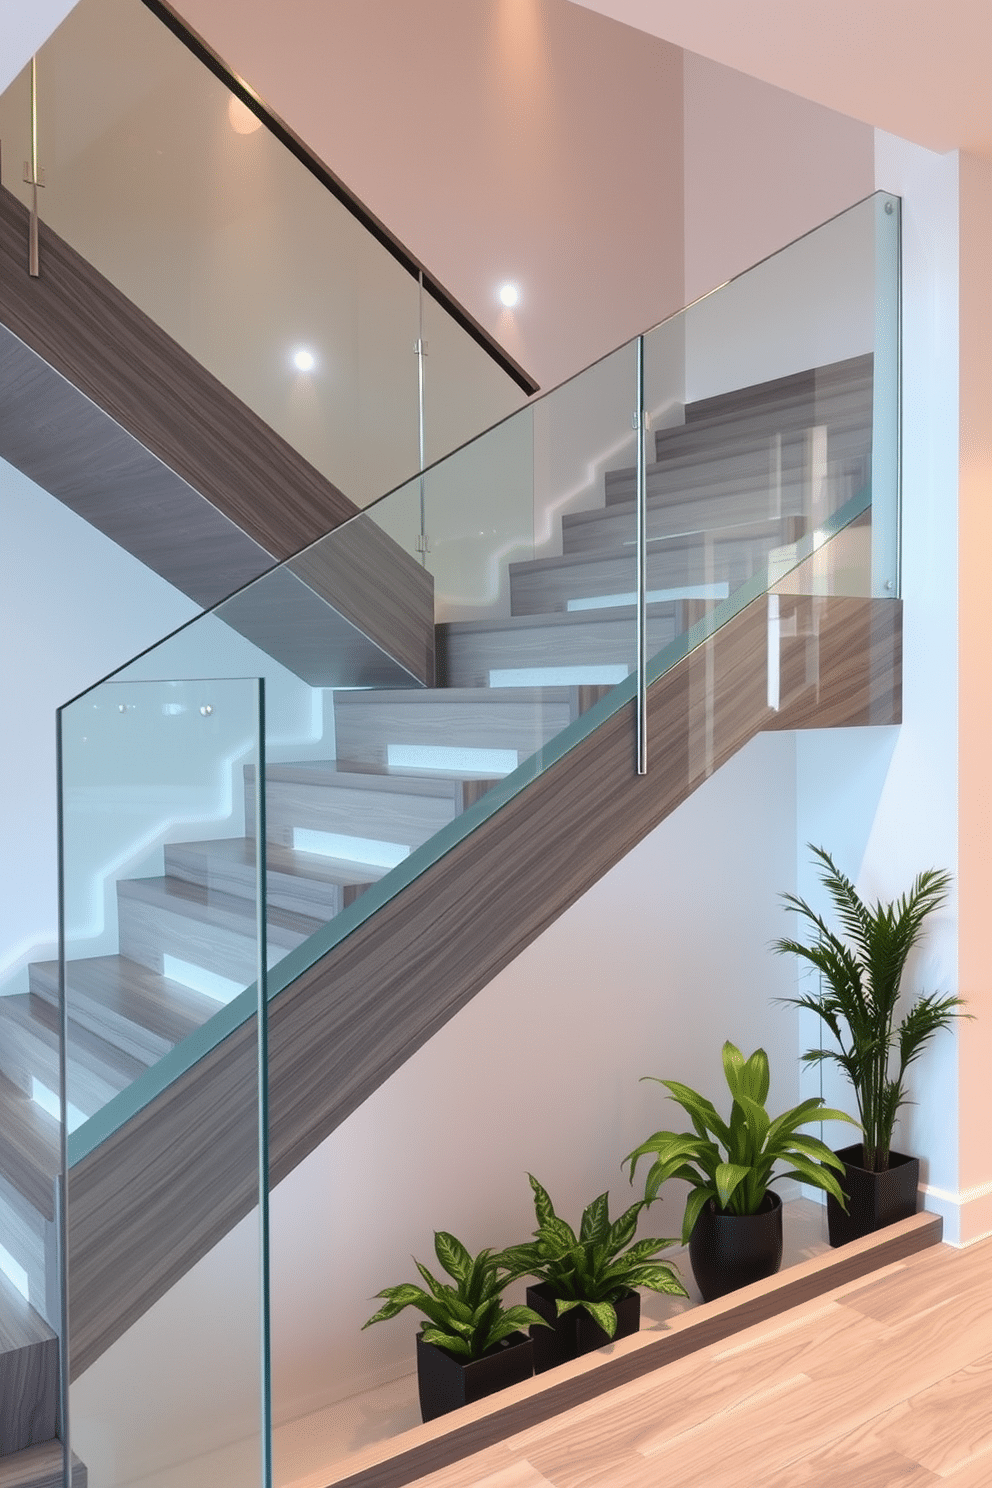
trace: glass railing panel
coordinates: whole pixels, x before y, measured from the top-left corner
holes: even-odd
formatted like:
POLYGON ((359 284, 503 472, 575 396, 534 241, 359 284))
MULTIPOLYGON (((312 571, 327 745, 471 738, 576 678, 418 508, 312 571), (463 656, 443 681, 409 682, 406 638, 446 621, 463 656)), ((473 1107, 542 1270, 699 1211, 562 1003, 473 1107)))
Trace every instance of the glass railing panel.
MULTIPOLYGON (((479 341, 426 288, 422 300, 426 352, 424 364, 425 463, 431 465, 521 406, 522 392, 479 341)), ((518 334, 510 312, 500 315, 495 328, 498 340, 512 358, 524 354, 516 344, 518 334)))
MULTIPOLYGON (((747 522, 755 544, 769 542, 773 525, 778 527, 777 546, 785 546, 814 530, 860 492, 870 492, 874 514, 872 593, 890 597, 898 593, 898 199, 879 193, 840 215, 689 308, 680 316, 684 363, 684 411, 653 430, 648 478, 649 541, 662 543, 669 526, 685 526, 689 498, 719 570, 721 546, 729 563, 734 523, 742 540, 747 522)), ((646 337, 647 408, 665 410, 675 351, 671 321, 646 337)))
MULTIPOLYGON (((225 1450, 238 1469, 221 1480, 259 1483, 267 1444, 267 1340, 261 1313, 264 1203, 259 1184, 265 1132, 258 996, 265 983, 259 924, 267 919, 257 803, 229 791, 235 766, 253 779, 263 758, 262 694, 258 681, 216 678, 194 682, 109 682, 60 711, 62 940, 55 976, 39 971, 19 1033, 38 1104, 58 1100, 59 1019, 63 1030, 70 1173, 66 1219, 66 1256, 70 1325, 68 1356, 70 1441, 93 1482, 189 1482, 187 1460, 225 1450), (169 1085, 205 1025, 218 1018, 241 1031, 223 1070, 203 1064, 185 1084, 169 1085), (113 1141, 135 1109, 149 1117, 113 1141), (109 1163, 93 1144, 100 1135, 114 1148, 109 1163), (100 1215, 113 1214, 110 1230, 100 1228, 100 1215)), ((271 942, 279 955, 300 930, 277 913, 270 921, 271 942)))
MULTIPOLYGON (((267 687, 265 784, 268 924, 289 918, 307 932, 291 947, 271 935, 269 993, 274 1000, 307 969, 635 697, 637 371, 643 349, 645 408, 651 419, 646 479, 648 679, 655 689, 685 660, 690 711, 664 737, 687 761, 687 787, 705 777, 730 752, 745 703, 750 727, 783 726, 817 694, 820 667, 848 621, 875 591, 871 485, 873 384, 864 361, 874 356, 875 203, 868 202, 840 227, 828 223, 825 255, 808 239, 760 267, 751 298, 738 281, 510 417, 130 664, 110 686, 150 685, 185 676, 263 676, 267 687), (834 333, 846 277, 833 276, 832 258, 842 251, 852 299, 847 342, 834 333), (759 345, 749 365, 744 342, 760 334, 795 353, 790 364, 759 345), (727 374, 717 357, 718 306, 724 293, 726 304, 727 374), (422 666, 392 655, 415 633, 422 666), (774 276, 781 278, 783 325, 771 320, 774 276), (435 684, 422 652, 434 633, 435 684), (434 626, 420 626, 426 584, 434 626), (754 325, 749 298, 765 312, 754 325), (799 316, 812 348, 804 355, 799 316)), ((209 1061, 241 1014, 233 1002, 141 1079, 164 1081, 209 1061)), ((229 799, 254 792, 255 764, 233 755, 227 771, 229 799)), ((79 1156, 100 1149, 95 1116, 73 1133, 79 1156)), ((242 844, 217 850, 217 864, 246 851, 252 826, 246 815, 242 844)), ((202 837, 225 838, 204 822, 202 837)))
MULTIPOLYGON (((81 0, 37 56, 39 137, 46 184, 40 194, 41 216, 46 223, 356 504, 363 506, 419 468, 420 396, 415 346, 420 334, 420 285, 409 261, 401 263, 247 107, 138 0, 81 0)), ((440 421, 448 391, 460 388, 457 404, 430 437, 434 458, 520 404, 525 394, 507 373, 431 299, 429 311, 437 385, 431 408, 440 421)), ((0 100, 4 184, 30 205, 30 189, 21 180, 21 158, 28 159, 30 107, 24 73, 0 100)))

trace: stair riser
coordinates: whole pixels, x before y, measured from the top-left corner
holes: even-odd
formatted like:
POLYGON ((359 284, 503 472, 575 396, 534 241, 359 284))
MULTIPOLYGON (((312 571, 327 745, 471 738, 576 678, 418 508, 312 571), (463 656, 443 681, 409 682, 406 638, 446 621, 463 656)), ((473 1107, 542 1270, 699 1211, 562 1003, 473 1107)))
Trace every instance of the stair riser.
POLYGON ((654 464, 706 462, 710 458, 719 458, 732 449, 748 454, 780 444, 801 448, 811 429, 825 427, 843 439, 870 443, 872 424, 872 400, 870 384, 868 389, 851 389, 844 393, 825 397, 814 404, 805 399, 763 410, 757 415, 740 414, 730 417, 689 418, 684 425, 655 430, 654 464))
POLYGON ((0 1354, 0 1445, 6 1457, 36 1444, 51 1441, 57 1434, 59 1389, 59 1344, 55 1337, 46 1341, 0 1354))
MULTIPOLYGON (((30 1030, 5 1024, 0 1039, 0 1069, 17 1087, 30 1097, 34 1077, 43 1082, 49 1090, 57 1092, 60 1087, 58 1050, 44 1036, 36 1035, 30 1030)), ((67 1058, 68 1100, 87 1115, 100 1109, 131 1081, 117 1069, 109 1068, 99 1060, 92 1061, 74 1040, 70 1040, 67 1058)))
MULTIPOLYGON (((208 855, 167 848, 165 856, 166 871, 169 875, 211 891, 218 891, 254 902, 256 894, 256 875, 253 865, 212 862, 208 855)), ((345 901, 344 892, 340 885, 278 872, 268 868, 266 882, 267 903, 272 908, 302 914, 327 921, 339 913, 345 901)))
MULTIPOLYGON (((138 900, 119 898, 120 953, 160 974, 166 974, 162 957, 166 954, 246 987, 256 981, 257 973, 257 948, 254 933, 246 928, 240 931, 221 924, 214 925, 138 900)), ((307 936, 270 926, 269 941, 270 964, 301 943, 307 936)))
MULTIPOLYGON (((864 485, 870 466, 870 443, 860 438, 848 444, 831 436, 827 448, 819 447, 814 457, 805 445, 800 457, 779 460, 772 458, 742 462, 733 455, 720 462, 701 463, 690 470, 665 466, 649 465, 646 475, 646 493, 649 504, 663 505, 677 500, 704 499, 709 494, 738 493, 742 499, 755 491, 780 486, 801 486, 811 480, 813 470, 825 462, 831 476, 857 478, 864 485)), ((631 468, 609 473, 605 484, 606 506, 636 501, 636 472, 631 468)))
MULTIPOLYGON (((582 633, 572 636, 542 629, 540 625, 504 631, 464 625, 438 626, 437 659, 439 674, 453 687, 489 686, 490 669, 521 667, 625 667, 628 674, 636 665, 636 644, 635 617, 632 610, 615 618, 606 618, 577 627, 582 633)), ((673 606, 658 606, 665 614, 648 620, 649 649, 657 652, 673 640, 678 628, 673 606)))
POLYGON ((294 827, 416 846, 427 840, 459 813, 452 791, 443 796, 405 795, 392 791, 349 790, 346 786, 323 788, 292 782, 277 782, 268 784, 266 802, 266 826, 268 839, 290 848, 294 846, 294 827))
MULTIPOLYGON (((116 1010, 74 987, 70 984, 67 994, 70 1042, 76 1030, 82 1030, 99 1036, 144 1065, 149 1066, 164 1056, 174 1046, 171 1041, 141 1026, 116 1010)), ((55 1010, 59 1007, 58 985, 53 987, 47 978, 35 975, 35 967, 30 967, 29 982, 32 993, 55 1010)))
MULTIPOLYGON (((792 500, 783 502, 781 516, 774 500, 774 512, 735 513, 736 518, 724 527, 704 525, 688 530, 673 520, 670 510, 648 510, 645 527, 648 543, 668 543, 668 552, 691 552, 712 543, 736 541, 760 543, 775 548, 783 543, 794 543, 807 527, 803 516, 790 510, 796 504, 792 500)), ((562 551, 567 558, 575 554, 595 554, 621 550, 629 557, 637 540, 637 511, 633 503, 622 506, 611 506, 601 512, 575 512, 562 523, 562 551)), ((829 503, 832 510, 844 502, 850 491, 845 484, 829 503)), ((760 502, 767 507, 767 492, 760 502)))
POLYGON ((57 1327, 58 1312, 57 1257, 57 1236, 54 1224, 39 1213, 0 1174, 0 1242, 11 1258, 27 1275, 29 1304, 53 1327, 57 1327))
MULTIPOLYGON (((513 615, 540 614, 567 610, 570 600, 635 592, 636 585, 633 557, 624 552, 615 553, 592 557, 574 565, 557 564, 522 564, 511 567, 511 607, 513 615)), ((733 591, 756 571, 765 569, 769 551, 785 542, 780 532, 764 542, 729 540, 693 548, 648 550, 646 585, 649 592, 725 582, 733 591)))
POLYGON ((335 701, 335 723, 338 758, 342 760, 379 766, 386 764, 388 744, 515 751, 519 761, 529 757, 564 728, 578 713, 577 699, 537 698, 522 704, 493 692, 486 699, 468 702, 446 697, 398 696, 376 698, 373 694, 340 694, 335 701))

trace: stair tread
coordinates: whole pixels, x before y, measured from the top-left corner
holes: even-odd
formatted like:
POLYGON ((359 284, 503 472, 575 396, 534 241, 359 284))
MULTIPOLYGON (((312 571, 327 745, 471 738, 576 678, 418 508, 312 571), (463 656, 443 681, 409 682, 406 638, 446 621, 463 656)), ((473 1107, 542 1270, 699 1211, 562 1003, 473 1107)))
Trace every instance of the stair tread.
MULTIPOLYGON (((302 761, 266 767, 266 783, 295 783, 310 784, 330 789, 363 790, 379 793, 410 794, 447 797, 464 784, 464 777, 441 770, 410 771, 384 766, 378 769, 361 767, 346 761, 302 761)), ((434 693, 440 689, 427 689, 434 693)))
MULTIPOLYGON (((61 1488, 64 1480, 63 1449, 61 1442, 55 1441, 38 1444, 0 1458, 0 1488, 61 1488)), ((86 1488, 87 1474, 85 1466, 74 1452, 72 1468, 72 1488, 86 1488)))
MULTIPOLYGON (((291 848, 270 841, 266 845, 266 860, 268 870, 303 878, 309 878, 346 887, 364 885, 376 881, 388 870, 384 867, 341 859, 336 859, 291 848)), ((177 852, 217 859, 229 865, 241 866, 255 870, 255 838, 226 838, 188 843, 169 844, 177 852)))
MULTIPOLYGON (((54 1178, 60 1167, 60 1123, 0 1072, 0 1130, 4 1134, 0 1146, 0 1173, 35 1210, 50 1221, 54 1220, 54 1178)), ((4 1326, 0 1318, 0 1334, 4 1326)), ((0 1272, 0 1282, 6 1280, 0 1272)))
MULTIPOLYGON (((484 633, 500 634, 539 629, 580 631, 585 628, 601 630, 606 627, 622 626, 626 632, 630 629, 631 617, 636 616, 636 603, 599 609, 570 611, 563 610, 462 621, 442 622, 436 627, 439 632, 451 636, 484 633)), ((675 601, 662 601, 646 605, 650 616, 663 617, 674 612, 675 601)), ((500 693, 508 689, 498 689, 500 693)))
MULTIPOLYGON (((66 966, 70 1019, 74 1017, 73 997, 84 999, 97 1009, 136 1024, 160 1038, 171 1047, 180 1042, 216 1012, 217 1002, 124 956, 109 955, 68 961, 66 966)), ((58 1005, 58 962, 44 962, 32 964, 32 990, 41 998, 58 1005)))
MULTIPOLYGON (((136 1078, 147 1066, 147 1061, 129 1054, 99 1035, 86 1028, 75 1028, 67 1051, 70 1062, 90 1071, 107 1083, 122 1088, 136 1078)), ((32 1038, 44 1049, 50 1061, 54 1059, 57 1072, 60 1038, 59 1010, 43 998, 30 994, 19 994, 0 999, 0 1049, 3 1044, 3 1024, 13 1025, 32 1038)), ((53 1087, 50 1068, 47 1073, 50 1088, 57 1088, 57 1074, 53 1087)))
MULTIPOLYGON (((46 1322, 29 1304, 4 1274, 0 1271, 0 1355, 53 1340, 56 1335, 46 1322)), ((0 1456, 0 1463, 6 1460, 0 1456)))
MULTIPOLYGON (((209 924, 225 923, 229 927, 249 929, 254 922, 255 908, 253 901, 217 890, 211 890, 178 878, 164 877, 151 877, 118 881, 118 897, 138 901, 209 924)), ((312 917, 270 906, 267 916, 269 941, 278 944, 285 940, 290 948, 295 947, 297 937, 308 937, 324 923, 312 917)))
MULTIPOLYGON (((683 527, 674 531, 652 531, 668 513, 648 511, 647 540, 649 548, 659 549, 665 546, 665 552, 688 552, 706 543, 771 543, 776 546, 788 541, 788 529, 797 523, 796 515, 763 516, 740 522, 723 522, 717 527, 683 527)), ((586 512, 572 512, 564 536, 579 536, 587 542, 587 534, 594 533, 599 546, 575 549, 569 545, 561 558, 608 556, 627 549, 634 555, 634 535, 637 522, 637 503, 633 501, 617 501, 613 505, 586 512)), ((542 562, 541 558, 530 558, 512 566, 517 568, 529 562, 542 562)))
MULTIPOLYGON (((748 520, 736 524, 698 531, 687 530, 655 539, 651 544, 652 553, 693 552, 702 543, 729 545, 750 542, 759 545, 769 542, 784 543, 789 540, 785 534, 786 525, 795 521, 792 517, 748 520)), ((511 577, 520 572, 550 572, 587 567, 605 560, 615 560, 617 553, 616 546, 600 551, 590 550, 519 561, 509 565, 511 577)), ((636 506, 631 503, 617 503, 604 510, 610 517, 625 513, 628 506, 636 514, 636 506)), ((633 570, 634 556, 631 550, 630 561, 633 570)), ((603 515, 604 509, 599 508, 596 514, 603 515)), ((593 516, 592 512, 574 514, 593 516)))

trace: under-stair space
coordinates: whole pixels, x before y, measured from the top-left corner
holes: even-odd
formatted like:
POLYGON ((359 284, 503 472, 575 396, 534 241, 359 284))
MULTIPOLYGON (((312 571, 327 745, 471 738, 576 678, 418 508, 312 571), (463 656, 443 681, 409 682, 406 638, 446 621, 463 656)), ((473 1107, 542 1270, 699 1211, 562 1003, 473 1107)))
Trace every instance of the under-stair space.
MULTIPOLYGON (((607 472, 603 505, 563 517, 561 555, 510 564, 511 615, 437 625, 437 688, 339 690, 334 697, 335 759, 270 762, 266 771, 268 945, 270 966, 294 951, 579 718, 632 670, 633 471, 607 472)), ((870 476, 873 372, 869 356, 688 405, 683 426, 658 430, 647 480, 649 654, 659 652, 863 490, 870 476)), ((116 890, 118 952, 67 963, 69 1128, 93 1116, 255 979, 255 771, 243 769, 245 836, 166 844, 162 876, 119 879, 116 890)), ((0 999, 0 1232, 6 1237, 0 1295, 0 1369, 52 1370, 58 1312, 54 1187, 58 1163, 58 965, 51 961, 31 967, 29 994, 0 999)), ((813 721, 820 666, 840 610, 817 612, 815 600, 782 598, 779 624, 781 706, 769 713, 765 679, 766 617, 737 616, 709 667, 707 686, 716 689, 696 724, 686 723, 703 699, 694 683, 673 685, 668 714, 652 723, 660 775, 668 769, 665 740, 689 729, 693 768, 605 850, 614 859, 758 728, 813 721), (719 718, 744 711, 725 736, 719 718)), ((9 1439, 16 1450, 55 1436, 55 1419, 36 1417, 9 1439)), ((860 612, 866 657, 872 652, 872 621, 860 612)), ((94 1358, 92 1347, 73 1355, 82 1365, 94 1358)), ((567 841, 557 844, 567 855, 584 849, 567 841)), ((103 1345, 127 1323, 106 1329, 103 1345)), ((894 717, 891 687, 884 722, 894 717)), ((55 1375, 39 1391, 48 1400, 55 1375)), ((82 1297, 74 1316, 90 1311, 82 1297)))

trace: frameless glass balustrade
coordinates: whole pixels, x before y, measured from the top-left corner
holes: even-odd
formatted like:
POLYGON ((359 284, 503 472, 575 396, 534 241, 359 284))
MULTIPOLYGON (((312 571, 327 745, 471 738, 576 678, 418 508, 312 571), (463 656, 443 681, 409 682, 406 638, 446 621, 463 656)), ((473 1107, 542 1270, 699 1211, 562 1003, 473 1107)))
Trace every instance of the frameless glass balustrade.
MULTIPOLYGON (((229 1049, 252 1037, 247 939, 236 952, 230 938, 250 914, 252 875, 264 842, 268 988, 273 1027, 293 1001, 332 995, 310 971, 328 951, 373 933, 377 913, 602 727, 635 712, 640 657, 650 694, 647 770, 677 771, 686 791, 709 774, 750 729, 793 726, 817 705, 827 656, 869 643, 866 605, 898 594, 897 336, 898 202, 876 195, 534 402, 405 483, 324 539, 153 648, 71 706, 79 714, 115 689, 165 699, 173 687, 203 691, 216 676, 265 678, 264 777, 251 750, 214 750, 215 814, 167 758, 174 824, 155 864, 93 837, 103 874, 96 899, 92 871, 67 852, 67 901, 91 906, 66 944, 66 988, 76 985, 83 963, 137 944, 159 1018, 175 1020, 168 981, 203 1000, 226 986, 232 998, 127 1081, 126 1091, 74 1102, 70 1173, 100 1167, 106 1152, 138 1153, 174 1089, 184 1088, 191 1110, 210 1111, 210 1078, 226 1079, 229 1049), (650 729, 668 692, 681 701, 655 736, 650 729)), ((123 766, 102 788, 131 812, 142 831, 161 793, 149 748, 135 780, 123 766)), ((302 1080, 319 1089, 321 1052, 285 1045, 269 1101, 290 1104, 302 1080)), ((180 1231, 172 1258, 177 1281, 214 1253, 180 1231)), ((222 1248, 228 1187, 219 1181, 210 1197, 219 1214, 213 1241, 222 1248)), ((117 1047, 116 1060, 139 1058, 110 1031, 86 1033, 117 1047)), ((113 1424, 118 1407, 95 1392, 89 1407, 113 1424)), ((274 1180, 293 1169, 289 1147, 271 1159, 274 1180)), ((107 712, 107 741, 137 721, 107 712)), ((374 1022, 378 985, 370 976, 360 992, 374 1022)), ((135 1296, 135 1337, 154 1304, 135 1296)), ((274 1415, 290 1408, 277 1371, 274 1415)), ((213 1445, 206 1403, 194 1416, 213 1445)), ((156 1201, 167 1233, 168 1182, 156 1201)))
MULTIPOLYGON (((468 318, 443 305, 430 278, 422 291, 417 269, 404 250, 391 251, 247 106, 138 0, 81 0, 37 55, 37 131, 43 186, 38 195, 41 219, 360 508, 420 468, 422 412, 426 459, 436 459, 521 404, 532 384, 484 334, 472 334, 468 318), (417 346, 425 342, 423 398, 417 346)), ((32 158, 29 68, 0 96, 3 184, 30 207, 34 194, 21 166, 32 158)))

